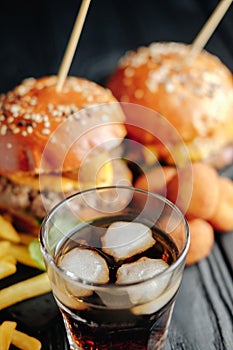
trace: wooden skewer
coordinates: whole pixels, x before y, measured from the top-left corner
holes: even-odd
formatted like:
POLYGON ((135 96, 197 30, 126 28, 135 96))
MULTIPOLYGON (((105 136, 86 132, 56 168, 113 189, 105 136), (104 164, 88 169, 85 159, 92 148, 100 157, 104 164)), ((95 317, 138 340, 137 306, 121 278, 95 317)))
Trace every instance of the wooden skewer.
POLYGON ((65 80, 69 70, 80 36, 88 10, 91 0, 82 0, 82 2, 77 18, 75 22, 74 27, 72 32, 61 64, 58 74, 58 79, 56 89, 59 93, 61 91, 65 80))
POLYGON ((210 17, 205 24, 196 38, 193 42, 191 46, 190 56, 192 59, 201 52, 201 51, 204 47, 211 36, 220 22, 223 17, 230 6, 233 0, 221 0, 218 5, 215 9, 210 17))

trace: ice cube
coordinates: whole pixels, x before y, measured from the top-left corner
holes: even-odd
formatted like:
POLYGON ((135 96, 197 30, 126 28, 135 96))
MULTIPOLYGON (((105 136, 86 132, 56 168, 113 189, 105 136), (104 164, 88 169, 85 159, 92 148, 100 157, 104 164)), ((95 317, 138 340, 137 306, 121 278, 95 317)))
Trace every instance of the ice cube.
POLYGON ((64 284, 64 282, 61 288, 61 286, 53 288, 53 293, 56 300, 60 308, 61 307, 62 308, 64 306, 73 309, 80 310, 84 310, 89 307, 88 306, 85 302, 72 294, 71 295, 67 289, 67 284, 64 284))
POLYGON ((180 276, 175 283, 171 284, 159 297, 157 297, 153 300, 147 303, 135 306, 136 307, 131 308, 131 312, 136 315, 142 315, 151 314, 157 311, 166 305, 172 298, 176 293, 180 285, 181 280, 181 276, 180 276))
POLYGON ((108 288, 110 289, 102 290, 96 290, 96 292, 99 296, 104 304, 110 308, 113 309, 122 309, 126 308, 128 309, 132 307, 133 305, 131 301, 130 300, 129 295, 126 289, 123 288, 122 290, 119 288, 108 288))
POLYGON ((87 249, 79 248, 74 248, 61 257, 59 262, 59 266, 64 270, 73 278, 72 283, 70 279, 67 283, 67 288, 70 293, 75 296, 87 296, 92 294, 93 290, 88 284, 97 283, 106 284, 109 280, 109 270, 106 261, 95 251, 87 249), (79 280, 85 282, 81 284, 79 280), (77 281, 74 279, 78 279, 77 281), (85 285, 85 287, 82 286, 85 285))
POLYGON ((116 261, 128 258, 134 255, 142 252, 153 246, 155 244, 155 240, 152 236, 152 232, 149 227, 141 223, 135 222, 118 221, 111 224, 108 228, 105 234, 102 238, 103 251, 113 256, 116 261))
POLYGON ((117 271, 117 284, 128 284, 140 282, 142 283, 127 287, 128 294, 131 301, 134 305, 148 302, 156 298, 166 289, 169 279, 170 274, 157 275, 161 272, 167 269, 169 265, 161 259, 154 259, 143 257, 135 262, 123 264, 117 271))

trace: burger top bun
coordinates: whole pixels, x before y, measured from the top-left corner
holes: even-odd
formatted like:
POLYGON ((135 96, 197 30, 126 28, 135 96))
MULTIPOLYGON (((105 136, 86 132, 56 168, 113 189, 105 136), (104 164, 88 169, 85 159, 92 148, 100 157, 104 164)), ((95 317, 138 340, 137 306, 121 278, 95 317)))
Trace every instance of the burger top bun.
POLYGON ((93 148, 99 147, 107 149, 114 147, 121 142, 126 133, 124 125, 124 115, 118 103, 110 103, 117 101, 109 90, 82 78, 68 77, 65 82, 61 92, 56 91, 57 77, 51 76, 38 79, 29 78, 25 80, 11 91, 0 97, 0 152, 1 156, 0 169, 0 174, 6 175, 10 173, 15 174, 25 172, 36 174, 54 171, 67 171, 78 168, 84 156, 93 148), (41 159, 46 146, 43 164, 41 164, 41 159), (94 109, 86 107, 96 106, 94 109))
MULTIPOLYGON (((190 56, 190 46, 182 43, 169 42, 165 43, 153 43, 147 47, 141 47, 134 51, 129 51, 120 61, 118 67, 109 80, 107 85, 119 101, 143 105, 157 111, 171 123, 179 133, 183 141, 187 144, 193 143, 191 147, 192 151, 194 146, 199 145, 203 150, 200 155, 192 155, 198 160, 207 156, 233 139, 233 84, 232 73, 217 57, 204 50, 192 60, 190 56)), ((151 141, 146 133, 141 133, 129 128, 129 134, 144 143, 151 141)))

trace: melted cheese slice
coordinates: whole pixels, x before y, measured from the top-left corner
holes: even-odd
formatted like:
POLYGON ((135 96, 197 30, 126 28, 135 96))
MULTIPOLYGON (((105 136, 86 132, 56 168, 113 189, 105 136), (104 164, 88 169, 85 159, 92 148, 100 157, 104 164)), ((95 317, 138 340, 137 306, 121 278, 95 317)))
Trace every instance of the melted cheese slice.
POLYGON ((111 162, 107 162, 97 170, 96 174, 93 173, 93 178, 86 178, 87 181, 85 181, 85 177, 79 178, 77 175, 77 180, 65 176, 60 174, 48 175, 33 176, 29 175, 11 175, 7 177, 12 181, 17 184, 27 186, 34 190, 39 191, 47 191, 45 190, 56 192, 71 192, 76 190, 87 189, 87 188, 110 185, 112 183, 113 175, 113 170, 111 162))

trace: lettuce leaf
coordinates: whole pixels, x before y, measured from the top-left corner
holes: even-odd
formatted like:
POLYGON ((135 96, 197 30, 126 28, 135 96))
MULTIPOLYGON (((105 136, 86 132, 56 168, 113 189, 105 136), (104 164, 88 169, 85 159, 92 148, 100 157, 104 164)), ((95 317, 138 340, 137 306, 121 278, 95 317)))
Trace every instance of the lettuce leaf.
POLYGON ((38 266, 38 268, 44 271, 46 270, 46 268, 44 262, 42 253, 40 249, 40 244, 38 239, 34 239, 29 245, 29 251, 31 258, 35 261, 38 266))

